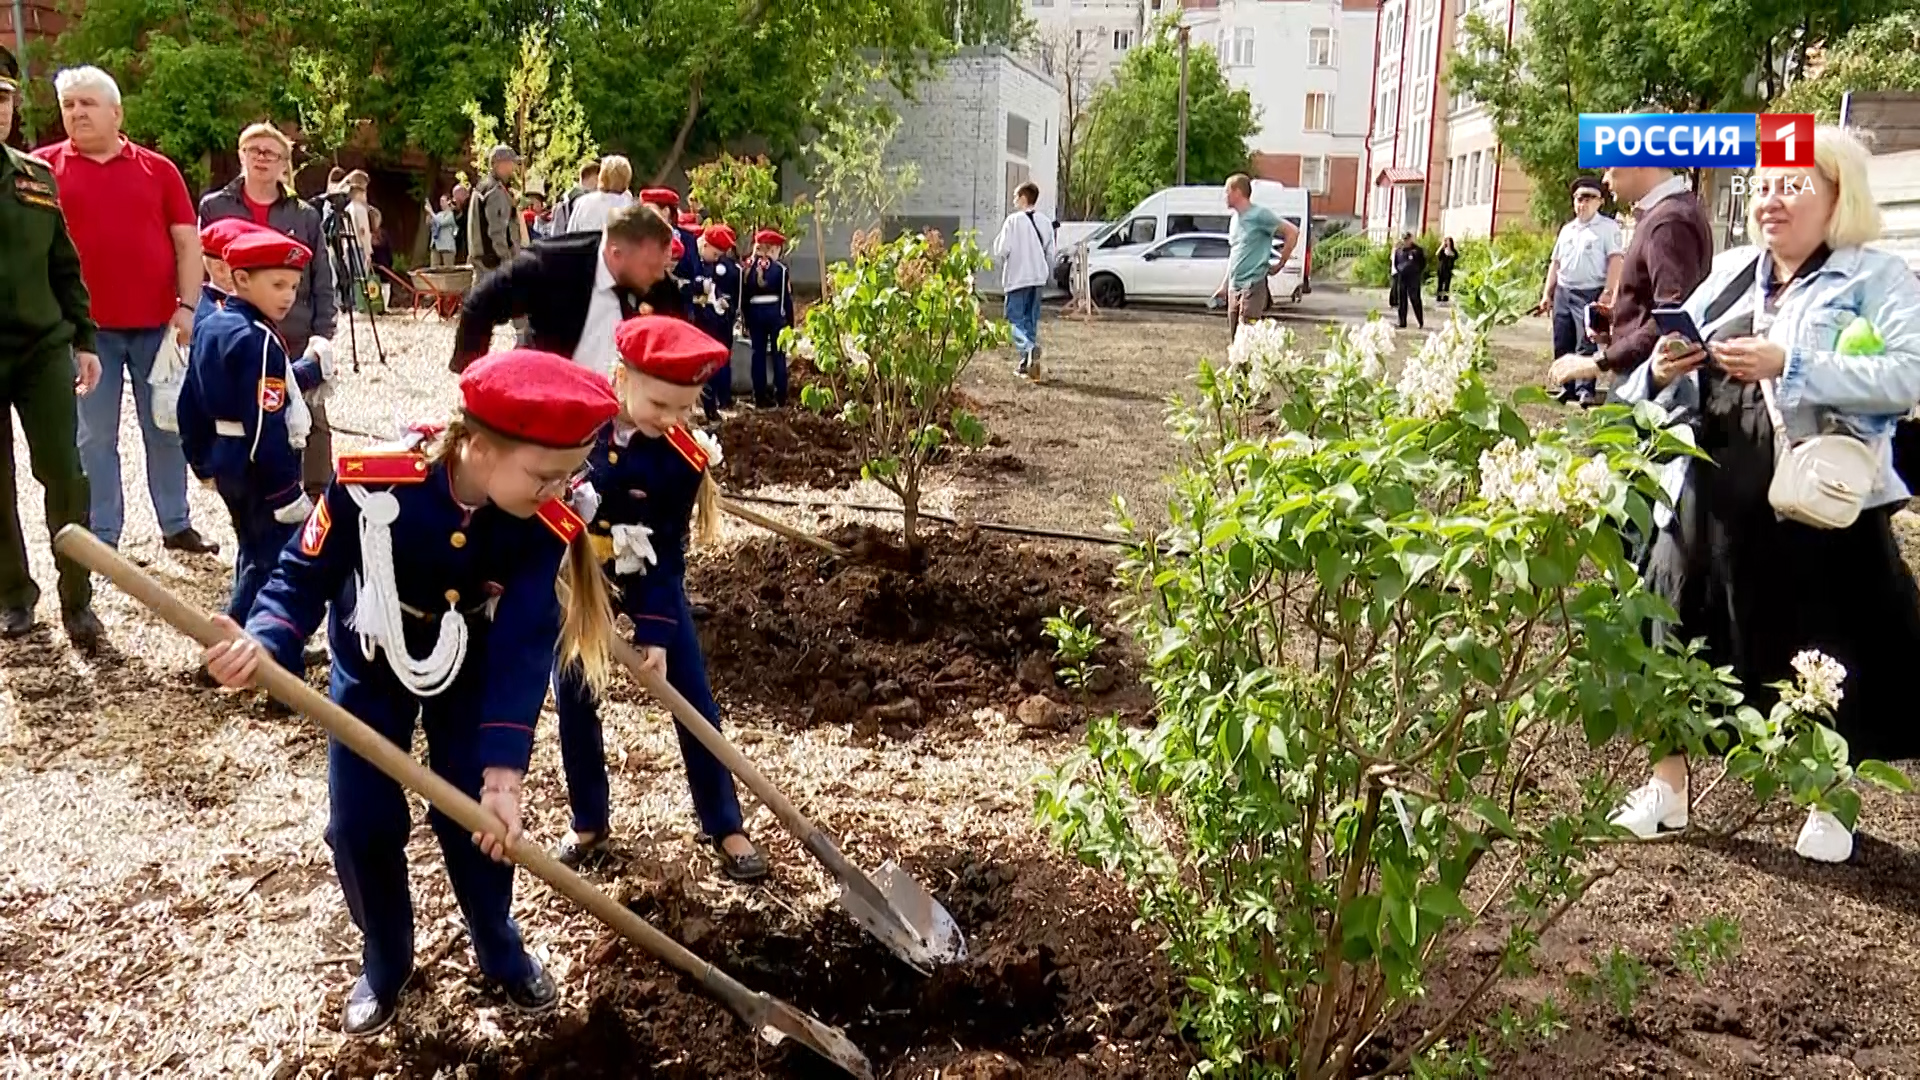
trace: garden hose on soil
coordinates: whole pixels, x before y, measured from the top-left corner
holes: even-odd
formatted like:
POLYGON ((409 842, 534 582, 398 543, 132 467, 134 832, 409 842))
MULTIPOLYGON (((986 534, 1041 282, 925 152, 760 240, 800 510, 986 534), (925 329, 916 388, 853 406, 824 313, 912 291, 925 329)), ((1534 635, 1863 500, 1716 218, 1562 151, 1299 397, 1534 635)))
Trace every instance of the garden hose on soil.
MULTIPOLYGON (((1124 546, 1130 542, 1122 537, 1097 535, 1015 524, 988 522, 964 522, 952 517, 923 510, 918 513, 920 518, 958 527, 969 527, 981 530, 1040 538, 1113 546, 1124 546)), ((817 502, 771 496, 734 495, 727 497, 736 502, 748 502, 813 510, 836 509, 870 513, 899 515, 904 513, 903 508, 858 503, 817 502)))

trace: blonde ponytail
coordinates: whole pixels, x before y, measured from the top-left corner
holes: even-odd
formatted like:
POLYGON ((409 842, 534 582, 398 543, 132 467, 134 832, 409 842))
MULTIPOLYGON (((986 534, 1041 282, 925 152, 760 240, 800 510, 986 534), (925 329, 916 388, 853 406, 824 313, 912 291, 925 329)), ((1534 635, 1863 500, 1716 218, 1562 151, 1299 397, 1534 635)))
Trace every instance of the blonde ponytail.
POLYGON ((560 662, 562 669, 577 665, 595 697, 604 697, 612 675, 612 662, 609 641, 615 630, 610 587, 584 533, 570 542, 560 575, 559 586, 564 612, 560 641, 560 662))
POLYGON ((692 535, 695 543, 703 548, 711 548, 720 541, 720 489, 710 472, 703 472, 695 503, 692 535))

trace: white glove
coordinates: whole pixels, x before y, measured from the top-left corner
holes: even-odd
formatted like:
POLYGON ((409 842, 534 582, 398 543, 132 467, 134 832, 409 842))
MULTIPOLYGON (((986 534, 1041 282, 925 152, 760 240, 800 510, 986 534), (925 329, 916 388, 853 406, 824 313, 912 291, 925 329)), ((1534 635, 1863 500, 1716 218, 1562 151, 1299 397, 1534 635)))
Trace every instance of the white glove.
POLYGON ((305 394, 296 391, 290 396, 286 406, 286 420, 289 445, 295 450, 304 450, 313 427, 312 413, 305 394))
POLYGON ((310 496, 303 492, 298 500, 275 511, 273 516, 276 522, 289 525, 304 522, 311 514, 315 506, 310 496))
POLYGON ((707 431, 689 428, 689 432, 698 445, 705 451, 708 459, 707 465, 709 470, 720 465, 724 459, 721 445, 718 439, 707 431))
POLYGON ((331 382, 334 374, 334 359, 333 348, 329 339, 318 337, 309 339, 304 356, 317 361, 323 382, 331 382))
POLYGON ((647 527, 638 525, 613 525, 610 531, 616 557, 615 564, 615 574, 626 575, 643 572, 646 566, 657 564, 657 555, 650 540, 653 530, 647 527))
POLYGON ((585 521, 594 518, 602 501, 601 497, 591 483, 583 480, 569 494, 567 502, 575 513, 585 521))

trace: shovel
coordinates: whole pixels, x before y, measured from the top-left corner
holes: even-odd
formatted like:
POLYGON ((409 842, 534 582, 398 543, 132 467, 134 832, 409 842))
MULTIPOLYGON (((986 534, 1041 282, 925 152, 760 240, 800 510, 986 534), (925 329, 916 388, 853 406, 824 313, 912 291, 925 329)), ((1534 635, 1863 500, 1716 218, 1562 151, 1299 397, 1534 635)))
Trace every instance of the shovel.
POLYGON ((843 855, 833 840, 810 821, 760 771, 660 675, 642 672, 640 655, 632 645, 616 636, 611 639, 612 653, 650 694, 667 706, 686 728, 763 802, 791 834, 841 883, 837 902, 862 928, 923 975, 935 966, 961 962, 967 957, 964 937, 952 916, 913 876, 889 860, 870 878, 843 855))
MULTIPOLYGON (((771 1046, 791 1038, 854 1077, 873 1080, 869 1060, 839 1031, 771 996, 752 991, 679 944, 538 847, 523 840, 512 844, 509 857, 652 955, 689 976, 738 1015, 771 1046)), ((502 824, 478 803, 263 653, 254 680, 275 698, 315 722, 371 764, 470 831, 500 834, 502 824)), ((107 578, 182 633, 208 647, 227 638, 210 617, 180 599, 80 526, 67 526, 55 537, 55 550, 107 578)))
POLYGON ((744 521, 837 558, 847 559, 852 556, 848 549, 817 536, 787 525, 775 519, 744 507, 730 500, 722 499, 719 504, 723 511, 744 521))

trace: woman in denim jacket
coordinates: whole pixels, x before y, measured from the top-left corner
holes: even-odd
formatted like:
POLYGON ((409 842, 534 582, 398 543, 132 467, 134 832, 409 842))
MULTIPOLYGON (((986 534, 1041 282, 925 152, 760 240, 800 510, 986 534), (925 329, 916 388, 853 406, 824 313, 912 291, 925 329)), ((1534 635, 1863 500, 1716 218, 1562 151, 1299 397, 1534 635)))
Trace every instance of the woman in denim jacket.
MULTIPOLYGON (((1670 335, 1614 395, 1623 401, 1653 400, 1691 421, 1691 432, 1710 461, 1683 459, 1669 466, 1666 483, 1676 509, 1662 518, 1649 558, 1648 583, 1674 603, 1681 619, 1673 633, 1705 641, 1709 661, 1732 667, 1749 702, 1765 712, 1776 695, 1767 684, 1792 680, 1794 655, 1815 649, 1836 659, 1847 671, 1834 721, 1854 760, 1920 755, 1920 725, 1912 724, 1908 674, 1920 651, 1920 593, 1897 548, 1890 517, 1911 495, 1892 465, 1891 436, 1920 398, 1920 283, 1899 258, 1861 246, 1879 236, 1880 218, 1867 182, 1867 152, 1841 128, 1815 130, 1813 169, 1761 169, 1750 208, 1749 235, 1755 246, 1725 251, 1684 306, 1709 344, 1704 348, 1670 335), (1767 499, 1777 450, 1825 432, 1852 434, 1878 455, 1880 474, 1859 518, 1845 529, 1823 529, 1779 518, 1767 499), (1872 355, 1840 351, 1839 338, 1856 319, 1867 320, 1884 346, 1872 355), (1777 431, 1761 388, 1770 379, 1785 431, 1777 431)), ((1686 825, 1689 800, 1685 759, 1677 756, 1656 763, 1651 780, 1631 793, 1612 820, 1642 837, 1686 825)), ((1814 810, 1802 830, 1795 851, 1810 859, 1839 863, 1852 855, 1852 835, 1832 814, 1814 810)))

